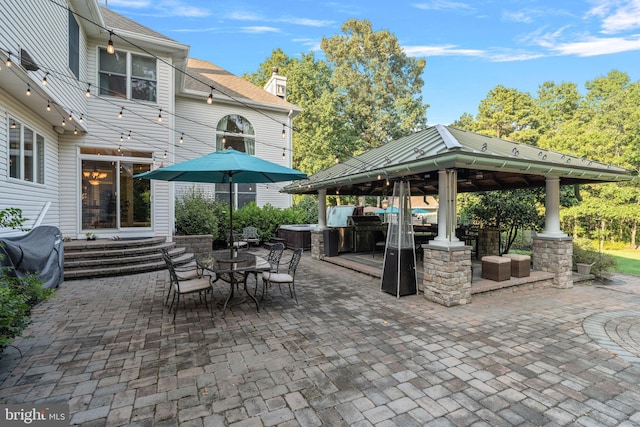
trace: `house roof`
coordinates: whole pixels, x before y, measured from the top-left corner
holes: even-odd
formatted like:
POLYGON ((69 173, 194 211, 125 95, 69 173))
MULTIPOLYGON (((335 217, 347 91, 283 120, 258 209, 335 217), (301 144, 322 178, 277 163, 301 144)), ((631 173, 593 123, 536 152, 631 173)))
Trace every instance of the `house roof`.
POLYGON ((411 195, 438 194, 438 170, 458 168, 458 192, 470 192, 543 186, 547 176, 560 177, 561 185, 585 183, 627 181, 634 179, 631 172, 622 168, 583 158, 552 151, 529 145, 487 136, 442 125, 435 125, 424 130, 398 139, 310 176, 307 180, 298 181, 284 188, 285 192, 297 194, 313 194, 322 189, 327 190, 327 194, 372 195, 385 195, 389 190, 388 181, 404 179, 411 181, 411 195))
POLYGON ((168 37, 141 24, 115 12, 108 8, 101 6, 100 8, 106 26, 111 29, 116 30, 126 30, 127 32, 136 33, 145 36, 178 43, 177 41, 168 37))
POLYGON ((210 62, 204 60, 189 58, 187 62, 187 67, 186 71, 188 76, 185 79, 184 87, 186 90, 202 92, 206 94, 210 93, 212 85, 215 89, 214 96, 219 93, 235 98, 247 101, 264 104, 270 104, 290 110, 300 111, 300 108, 265 90, 244 79, 233 74, 210 62), (191 77, 195 75, 198 79, 191 77))

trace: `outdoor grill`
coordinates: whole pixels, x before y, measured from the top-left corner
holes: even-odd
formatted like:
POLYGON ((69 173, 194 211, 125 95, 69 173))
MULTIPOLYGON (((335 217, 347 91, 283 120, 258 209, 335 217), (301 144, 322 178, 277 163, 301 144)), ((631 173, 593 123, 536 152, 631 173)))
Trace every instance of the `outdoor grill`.
POLYGON ((386 230, 386 224, 383 224, 379 216, 375 215, 360 215, 356 216, 348 216, 347 225, 352 231, 352 236, 353 252, 373 252, 375 249, 376 240, 380 240, 379 236, 384 234, 386 230))

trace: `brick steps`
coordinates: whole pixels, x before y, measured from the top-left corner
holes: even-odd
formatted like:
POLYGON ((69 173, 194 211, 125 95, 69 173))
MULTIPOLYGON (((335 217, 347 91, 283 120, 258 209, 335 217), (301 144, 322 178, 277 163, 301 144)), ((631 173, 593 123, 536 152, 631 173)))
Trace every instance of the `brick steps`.
POLYGON ((166 242, 166 238, 145 238, 147 239, 117 240, 111 240, 101 239, 93 241, 86 241, 80 240, 68 242, 64 242, 64 278, 67 280, 126 275, 135 274, 166 269, 166 265, 160 252, 160 248, 168 248, 170 254, 176 265, 188 264, 194 260, 193 254, 186 252, 185 248, 177 247, 175 243, 166 242))

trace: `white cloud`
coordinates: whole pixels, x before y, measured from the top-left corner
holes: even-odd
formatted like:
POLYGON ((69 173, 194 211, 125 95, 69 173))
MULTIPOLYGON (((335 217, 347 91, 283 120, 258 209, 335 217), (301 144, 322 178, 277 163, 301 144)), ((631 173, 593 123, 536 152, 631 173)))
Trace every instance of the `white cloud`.
POLYGON ((530 12, 520 11, 516 12, 503 11, 502 16, 502 20, 509 21, 521 23, 531 23, 533 20, 530 12))
POLYGON ((240 21, 257 21, 283 23, 311 27, 324 27, 332 25, 336 22, 335 21, 327 20, 321 20, 306 18, 287 17, 273 18, 269 18, 250 12, 240 11, 236 11, 225 15, 229 19, 240 21))
POLYGON ((630 0, 625 4, 618 8, 612 11, 612 13, 604 17, 602 24, 602 33, 607 34, 614 34, 635 29, 640 28, 640 0, 630 0))
POLYGON ((272 21, 276 22, 280 22, 298 25, 304 26, 315 27, 324 27, 332 25, 336 22, 335 21, 325 20, 319 20, 304 18, 282 18, 280 19, 276 19, 272 21))
POLYGON ((508 49, 492 49, 488 50, 478 49, 462 49, 454 45, 442 45, 440 46, 405 46, 404 51, 409 56, 423 56, 427 57, 446 56, 454 56, 473 57, 483 59, 492 62, 506 62, 525 61, 543 57, 543 53, 508 49))
POLYGON ((166 0, 158 2, 154 2, 147 0, 109 0, 108 4, 110 8, 114 7, 124 9, 146 9, 151 10, 154 15, 165 17, 168 16, 191 17, 206 17, 212 14, 206 9, 195 7, 190 5, 186 2, 179 0, 166 0))
POLYGON ((635 36, 626 38, 616 37, 605 38, 589 37, 581 41, 561 43, 548 47, 552 50, 563 55, 574 55, 584 57, 618 53, 640 50, 640 36, 635 36))
POLYGON ((247 27, 242 27, 241 26, 240 31, 244 33, 279 33, 282 31, 279 29, 274 27, 264 26, 245 26, 247 27))
POLYGON ((475 10, 473 7, 465 3, 451 0, 432 0, 428 2, 417 3, 413 4, 413 7, 423 10, 453 10, 463 12, 470 12, 475 10))
POLYGON ((486 57, 486 51, 482 50, 466 49, 461 49, 454 45, 442 45, 440 46, 405 46, 403 47, 406 54, 410 56, 461 56, 482 57, 486 57))

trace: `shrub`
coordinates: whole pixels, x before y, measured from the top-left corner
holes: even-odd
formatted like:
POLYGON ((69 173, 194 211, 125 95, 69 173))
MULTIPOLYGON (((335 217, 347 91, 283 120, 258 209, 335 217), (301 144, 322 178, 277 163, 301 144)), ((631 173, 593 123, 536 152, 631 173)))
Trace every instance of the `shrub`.
POLYGON ((54 290, 41 287, 43 282, 38 279, 36 274, 29 274, 22 278, 18 278, 12 275, 11 267, 2 267, 0 270, 0 306, 3 310, 0 310, 0 354, 9 345, 13 342, 14 338, 21 335, 22 331, 27 327, 30 322, 30 318, 31 308, 41 301, 46 300, 53 294, 54 290))
POLYGON ((587 264, 592 264, 591 273, 597 276, 601 276, 615 267, 617 264, 614 257, 604 253, 598 252, 594 244, 591 240, 583 238, 579 238, 573 240, 573 270, 577 269, 576 264, 580 263, 587 264))
POLYGON ((197 235, 204 234, 211 235, 214 240, 218 238, 219 234, 219 228, 216 203, 213 199, 207 197, 202 189, 194 186, 185 194, 181 197, 176 199, 175 212, 176 234, 181 235, 197 235))

